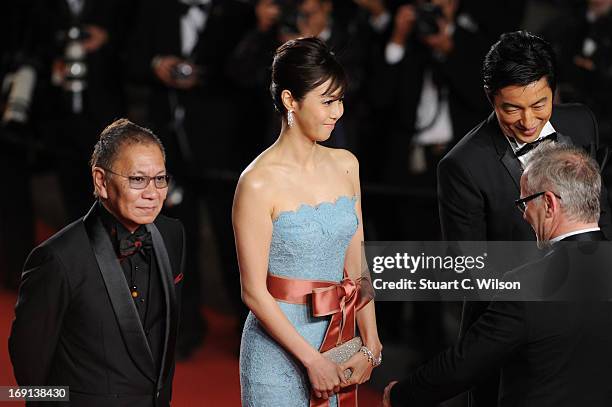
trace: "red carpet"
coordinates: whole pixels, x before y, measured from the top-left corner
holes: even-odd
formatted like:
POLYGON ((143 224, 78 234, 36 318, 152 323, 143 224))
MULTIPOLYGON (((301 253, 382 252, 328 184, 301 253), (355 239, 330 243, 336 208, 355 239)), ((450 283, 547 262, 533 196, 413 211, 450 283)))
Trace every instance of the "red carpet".
MULTIPOLYGON (((240 399, 238 365, 238 359, 234 353, 238 346, 239 341, 232 319, 206 309, 204 314, 208 322, 209 332, 204 345, 189 361, 178 363, 174 380, 173 407, 209 407, 240 406, 240 399)), ((0 330, 3 334, 3 339, 0 346, 0 385, 15 385, 7 348, 7 342, 10 326, 13 316, 13 309, 15 301, 15 294, 0 291, 0 330)), ((379 405, 380 395, 375 391, 363 385, 359 392, 360 407, 374 407, 379 405)), ((23 405, 19 403, 0 402, 1 407, 14 407, 23 405)))
MULTIPOLYGON (((12 366, 9 359, 8 350, 8 340, 10 329, 10 325, 14 315, 13 311, 16 297, 13 293, 8 293, 0 290, 0 330, 2 339, 0 342, 0 386, 14 386, 16 383, 12 371, 12 366)), ((1 407, 11 407, 22 406, 24 403, 8 402, 0 402, 1 407)))

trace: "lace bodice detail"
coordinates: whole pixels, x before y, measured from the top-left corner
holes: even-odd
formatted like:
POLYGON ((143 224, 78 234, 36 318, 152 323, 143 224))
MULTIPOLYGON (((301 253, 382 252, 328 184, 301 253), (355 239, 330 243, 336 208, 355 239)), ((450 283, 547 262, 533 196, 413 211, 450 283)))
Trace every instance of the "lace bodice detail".
POLYGON ((325 202, 315 205, 302 204, 299 208, 294 211, 281 212, 273 222, 273 231, 269 256, 269 270, 270 274, 292 278, 341 281, 346 250, 358 226, 358 219, 354 209, 357 197, 340 196, 335 202, 325 202))

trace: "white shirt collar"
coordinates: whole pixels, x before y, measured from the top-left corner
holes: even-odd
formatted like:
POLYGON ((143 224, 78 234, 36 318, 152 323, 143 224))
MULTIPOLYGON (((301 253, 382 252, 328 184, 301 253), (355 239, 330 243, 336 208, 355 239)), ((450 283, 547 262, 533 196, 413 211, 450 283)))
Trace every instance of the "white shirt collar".
POLYGON ((592 228, 588 228, 577 230, 560 235, 550 240, 551 244, 553 244, 562 240, 568 237, 579 234, 596 231, 599 231, 600 229, 599 227, 596 227, 592 228))
POLYGON ((318 34, 318 39, 325 42, 329 40, 331 36, 331 30, 329 26, 329 24, 325 29, 318 34))
MULTIPOLYGON (((536 140, 534 142, 543 138, 556 131, 550 121, 547 121, 536 140)), ((514 152, 518 151, 521 148, 527 144, 520 141, 511 136, 505 135, 508 141, 514 152)))
MULTIPOLYGON (((534 142, 543 138, 555 132, 555 130, 550 121, 547 121, 536 140, 532 141, 534 142)), ((521 148, 527 144, 520 141, 511 136, 506 135, 506 139, 507 139, 512 149, 515 154, 521 148)), ((518 158, 523 168, 528 158, 533 151, 533 150, 526 154, 522 155, 518 158)))

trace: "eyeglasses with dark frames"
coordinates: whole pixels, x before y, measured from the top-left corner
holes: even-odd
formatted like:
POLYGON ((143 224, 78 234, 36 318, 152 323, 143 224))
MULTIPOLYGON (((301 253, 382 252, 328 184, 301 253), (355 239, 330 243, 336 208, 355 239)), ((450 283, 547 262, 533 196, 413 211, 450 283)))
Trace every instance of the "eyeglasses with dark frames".
MULTIPOLYGON (((526 197, 515 200, 515 204, 517 208, 523 215, 527 208, 527 203, 532 200, 537 198, 543 195, 549 191, 543 191, 530 195, 526 197)), ((554 196, 558 198, 560 200, 562 199, 559 195, 553 192, 552 192, 554 196)))
POLYGON ((154 184, 157 189, 163 189, 168 187, 171 179, 171 176, 167 174, 161 175, 152 176, 140 175, 128 176, 117 173, 109 169, 103 167, 99 167, 112 174, 128 179, 128 181, 130 188, 139 190, 146 189, 152 179, 154 184))

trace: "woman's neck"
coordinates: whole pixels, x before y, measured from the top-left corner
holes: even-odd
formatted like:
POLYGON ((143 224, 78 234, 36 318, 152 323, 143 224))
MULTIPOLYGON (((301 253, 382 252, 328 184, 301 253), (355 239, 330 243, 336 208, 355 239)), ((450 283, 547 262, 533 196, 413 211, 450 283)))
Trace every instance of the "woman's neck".
POLYGON ((306 169, 311 169, 315 167, 316 160, 319 147, 317 143, 308 137, 296 127, 289 127, 284 122, 280 134, 275 144, 282 160, 291 162, 301 168, 306 169))

